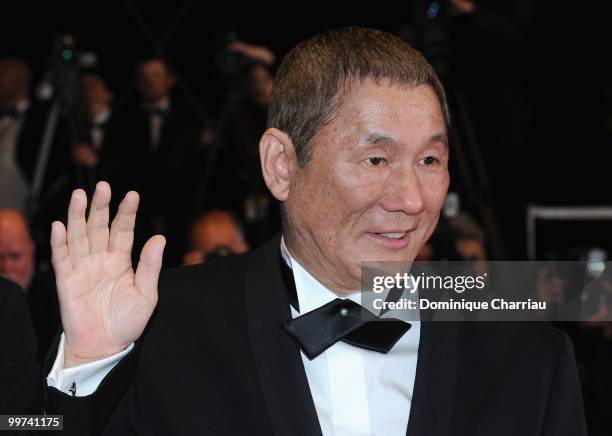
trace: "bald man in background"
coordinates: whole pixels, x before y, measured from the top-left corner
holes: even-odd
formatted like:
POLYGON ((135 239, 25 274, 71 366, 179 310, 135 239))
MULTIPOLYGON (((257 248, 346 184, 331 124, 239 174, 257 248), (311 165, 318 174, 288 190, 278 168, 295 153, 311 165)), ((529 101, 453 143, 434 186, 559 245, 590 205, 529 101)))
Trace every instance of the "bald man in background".
POLYGON ((42 361, 55 334, 61 325, 57 295, 55 289, 55 278, 51 271, 37 270, 35 262, 35 246, 27 222, 21 213, 13 209, 0 209, 0 276, 17 284, 25 291, 39 345, 38 352, 39 361, 42 361))
POLYGON ((22 292, 31 286, 34 273, 34 245, 26 221, 18 211, 11 209, 0 209, 0 349, 4 355, 11 358, 0 358, 0 414, 13 413, 37 413, 39 367, 37 357, 37 341, 28 305, 29 296, 22 292))
POLYGON ((220 210, 215 210, 201 215, 194 223, 191 229, 190 240, 191 251, 186 254, 183 259, 183 265, 191 265, 203 263, 209 255, 216 252, 221 257, 231 255, 244 253, 250 249, 244 238, 243 233, 239 225, 232 215, 228 212, 220 210))
POLYGON ((27 290, 31 283, 34 271, 34 244, 32 240, 28 226, 22 214, 13 209, 0 209, 0 275, 20 285, 22 289, 27 290))

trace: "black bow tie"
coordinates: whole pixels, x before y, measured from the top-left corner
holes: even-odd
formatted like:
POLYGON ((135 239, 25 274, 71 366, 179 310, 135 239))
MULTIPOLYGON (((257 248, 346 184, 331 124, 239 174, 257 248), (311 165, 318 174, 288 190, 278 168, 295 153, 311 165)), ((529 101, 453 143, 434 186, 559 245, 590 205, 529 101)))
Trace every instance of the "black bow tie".
MULTIPOLYGON (((342 341, 361 348, 385 354, 390 351, 397 342, 411 326, 409 323, 393 318, 381 319, 351 300, 338 298, 321 307, 291 320, 283 322, 283 328, 299 346, 307 357, 312 360, 337 342, 342 341)), ((298 309, 292 273, 282 258, 281 260, 284 280, 293 306, 298 309)))

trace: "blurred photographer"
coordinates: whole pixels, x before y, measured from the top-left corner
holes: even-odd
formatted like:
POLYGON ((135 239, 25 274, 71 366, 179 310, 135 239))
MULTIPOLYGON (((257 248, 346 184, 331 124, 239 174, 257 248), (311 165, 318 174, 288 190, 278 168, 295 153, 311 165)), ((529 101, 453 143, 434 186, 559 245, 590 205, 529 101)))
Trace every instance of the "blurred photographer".
POLYGON ((214 205, 233 211, 245 224, 246 235, 251 245, 255 246, 267 239, 280 229, 278 203, 270 194, 265 185, 261 170, 259 155, 259 140, 266 128, 268 108, 274 80, 271 69, 263 62, 251 59, 241 71, 239 86, 229 95, 219 129, 224 146, 220 152, 215 179, 215 184, 224 188, 225 195, 214 200, 214 205))

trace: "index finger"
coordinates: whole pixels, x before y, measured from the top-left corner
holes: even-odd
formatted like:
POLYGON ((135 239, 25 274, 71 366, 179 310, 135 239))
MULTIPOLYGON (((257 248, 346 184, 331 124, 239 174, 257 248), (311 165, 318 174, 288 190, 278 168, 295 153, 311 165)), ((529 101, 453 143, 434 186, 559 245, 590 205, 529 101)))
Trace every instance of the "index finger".
POLYGON ((56 221, 52 223, 51 237, 50 242, 52 254, 52 262, 56 277, 59 280, 64 279, 72 273, 73 269, 71 261, 69 257, 67 243, 66 230, 63 224, 56 221))

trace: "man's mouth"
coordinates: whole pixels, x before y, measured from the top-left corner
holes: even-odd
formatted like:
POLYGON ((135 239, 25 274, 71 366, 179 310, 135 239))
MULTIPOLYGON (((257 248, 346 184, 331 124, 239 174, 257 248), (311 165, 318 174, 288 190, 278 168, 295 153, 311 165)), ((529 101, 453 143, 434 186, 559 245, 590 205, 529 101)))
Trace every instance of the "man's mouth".
POLYGON ((397 230, 393 229, 392 231, 381 231, 369 232, 368 235, 375 241, 379 244, 387 248, 392 249, 403 249, 408 245, 411 238, 410 235, 412 232, 412 230, 397 230))
POLYGON ((379 233, 381 236, 392 239, 399 239, 403 238, 406 234, 408 232, 393 232, 389 233, 379 233))

